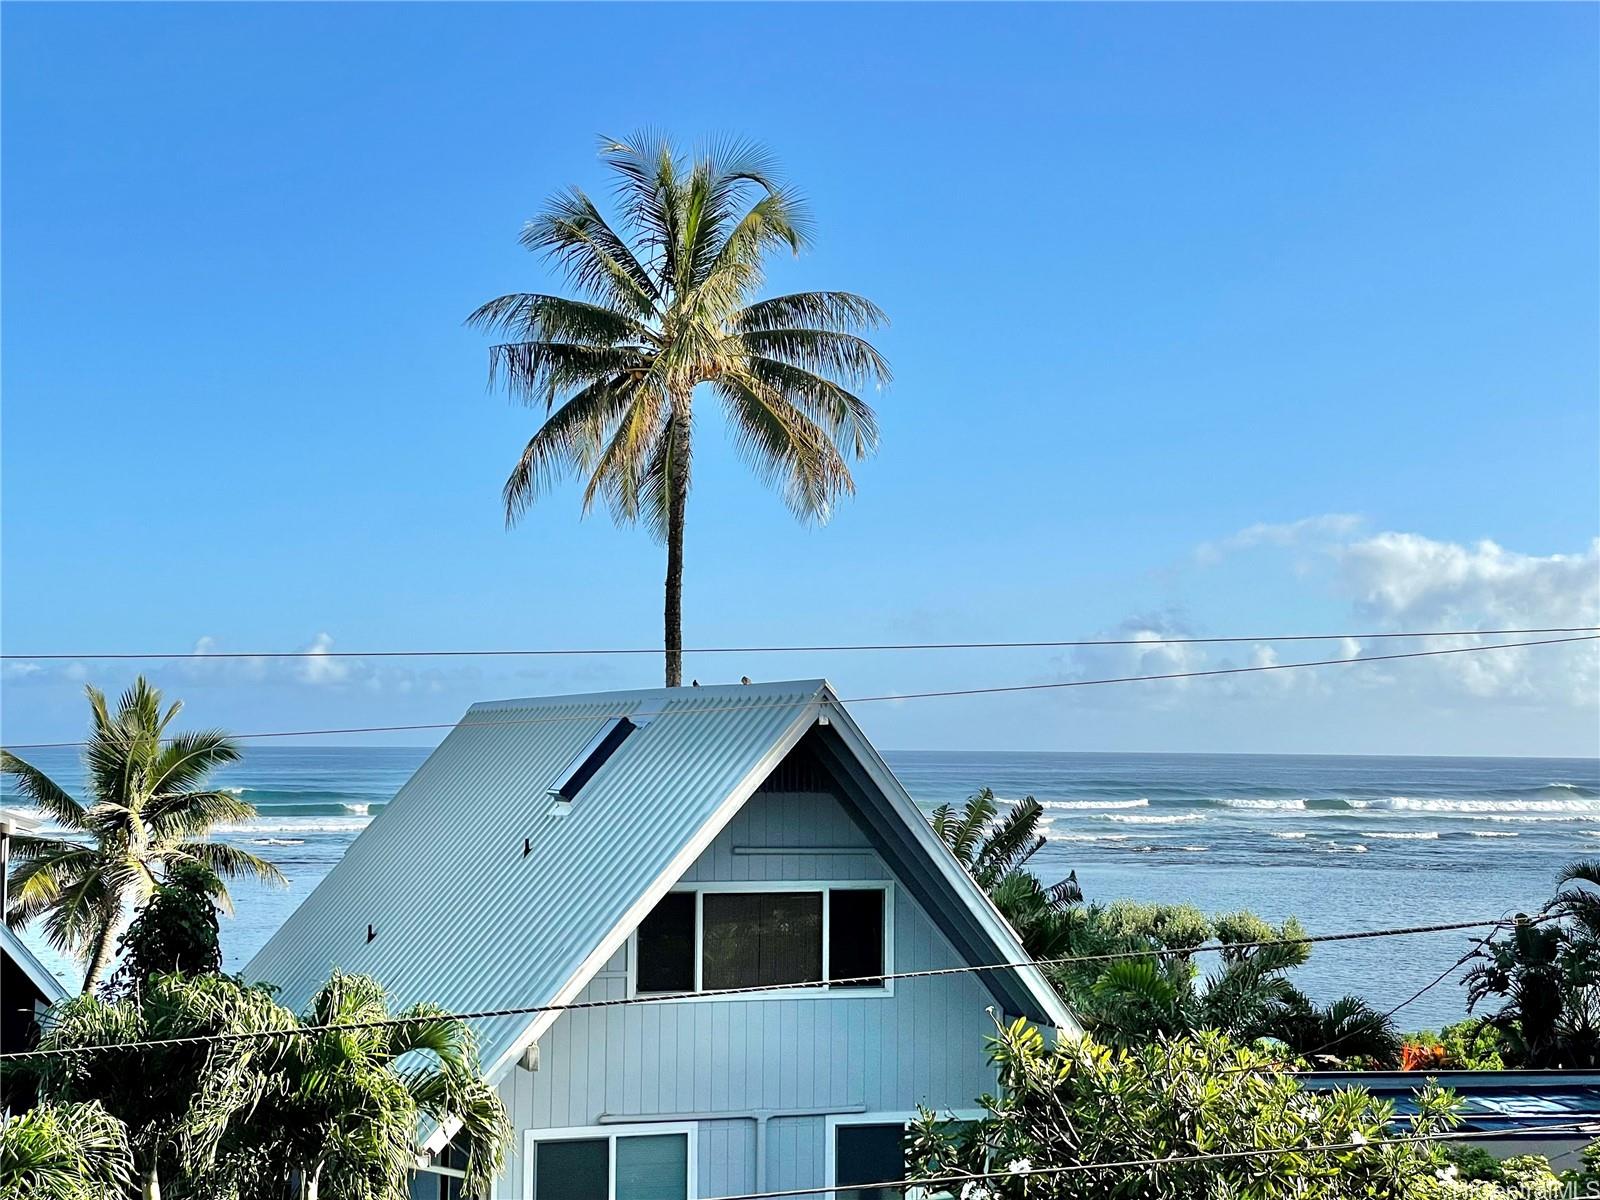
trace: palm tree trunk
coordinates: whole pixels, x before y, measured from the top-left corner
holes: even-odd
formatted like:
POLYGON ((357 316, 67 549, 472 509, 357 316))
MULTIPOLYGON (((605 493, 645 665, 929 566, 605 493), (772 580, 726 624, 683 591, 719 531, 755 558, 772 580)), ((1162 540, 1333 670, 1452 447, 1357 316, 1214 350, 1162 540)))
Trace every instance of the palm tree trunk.
POLYGON ((157 1165, 153 1160, 150 1167, 141 1183, 140 1192, 141 1200, 161 1200, 161 1190, 157 1165))
POLYGON ((665 681, 667 687, 679 687, 682 682, 682 610, 683 546, 688 480, 685 445, 688 435, 688 419, 683 407, 674 402, 668 437, 672 440, 671 465, 668 487, 667 569, 665 583, 664 625, 665 681))
POLYGON ((87 967, 81 994, 87 995, 91 993, 109 962, 116 926, 116 919, 107 919, 97 939, 87 967))

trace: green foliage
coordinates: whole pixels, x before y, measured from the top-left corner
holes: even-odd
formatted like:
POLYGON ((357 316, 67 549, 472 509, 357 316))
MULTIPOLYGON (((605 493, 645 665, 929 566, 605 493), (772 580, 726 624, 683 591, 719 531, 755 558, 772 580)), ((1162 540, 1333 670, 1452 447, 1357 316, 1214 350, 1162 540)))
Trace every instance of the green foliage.
POLYGON ((991 789, 983 787, 958 810, 946 803, 934 810, 931 820, 936 833, 995 903, 1012 926, 1029 955, 1037 960, 1057 957, 1073 952, 1071 911, 1083 898, 1074 873, 1047 887, 1026 866, 1045 840, 1038 830, 1044 809, 1032 795, 1012 805, 1004 817, 998 815, 999 806, 991 789))
MULTIPOLYGON (((1001 1029, 993 1044, 1001 1094, 979 1099, 985 1116, 974 1125, 956 1125, 925 1112, 908 1134, 908 1157, 917 1178, 928 1182, 950 1172, 995 1170, 1024 1160, 1033 1167, 1222 1154, 1243 1150, 1269 1150, 1275 1153, 1169 1165, 1157 1170, 1106 1167, 1058 1175, 1000 1176, 982 1190, 999 1200, 1177 1200, 1195 1197, 1261 1200, 1344 1200, 1355 1197, 1426 1200, 1444 1161, 1439 1149, 1425 1144, 1374 1145, 1391 1135, 1392 1107, 1355 1088, 1326 1093, 1304 1091, 1292 1076, 1277 1071, 1275 1060, 1210 1033, 1119 1050, 1082 1039, 1049 1047, 1036 1029, 1020 1021, 1001 1029), (1309 1146, 1353 1144, 1347 1151, 1315 1152, 1309 1146)), ((1450 1093, 1432 1087, 1422 1090, 1410 1132, 1430 1135, 1454 1124, 1457 1105, 1450 1093)))
POLYGON ((4 1200, 106 1200, 132 1188, 132 1161, 123 1125, 97 1104, 44 1104, 17 1114, 0 1114, 0 1197, 4 1200))
POLYGON ((1093 1034, 1109 1045, 1131 1047, 1161 1036, 1173 1037, 1205 1029, 1218 1029, 1246 1042, 1268 1034, 1278 1009, 1296 994, 1285 976, 1309 957, 1302 926, 1292 918, 1277 927, 1246 911, 1209 918, 1193 906, 1120 902, 1082 907, 1068 915, 1072 955, 1089 957, 1118 953, 1148 956, 1105 962, 1063 963, 1048 968, 1049 975, 1093 1034), (1220 945, 1212 971, 1203 974, 1193 952, 1210 942, 1220 945))
MULTIPOLYGON (((1565 914, 1576 910, 1571 898, 1575 889, 1559 894, 1549 909, 1555 919, 1539 924, 1520 918, 1509 935, 1480 947, 1473 955, 1474 964, 1464 977, 1470 1012, 1493 999, 1501 1003, 1486 1019, 1503 1035, 1505 1061, 1512 1066, 1534 1069, 1593 1069, 1600 1066, 1600 943, 1586 924, 1565 914)), ((1594 864, 1574 864, 1562 878, 1568 880, 1594 864)))
POLYGON ((509 1146, 510 1125, 497 1093, 478 1074, 475 1044, 466 1026, 425 1005, 405 1010, 406 1024, 315 1032, 296 1036, 235 1038, 194 1045, 121 1048, 128 1041, 227 1033, 242 1034, 292 1030, 300 1026, 384 1021, 391 1016, 383 989, 368 977, 337 974, 320 990, 302 1019, 276 1002, 269 988, 218 975, 154 975, 136 995, 116 1001, 85 995, 52 1008, 41 1039, 41 1048, 107 1048, 43 1059, 35 1070, 43 1098, 56 1105, 97 1104, 122 1126, 137 1176, 159 1179, 166 1195, 206 1200, 281 1196, 294 1193, 323 1200, 404 1200, 420 1122, 461 1126, 457 1144, 465 1150, 468 1195, 485 1196, 509 1146))
POLYGON ((205 786, 210 771, 240 758, 235 743, 218 730, 167 736, 166 730, 182 708, 179 702, 163 708, 162 694, 141 677, 123 694, 113 715, 102 691, 87 687, 93 727, 84 758, 91 803, 83 805, 36 767, 0 749, 0 770, 12 777, 18 793, 75 836, 65 838, 13 836, 14 864, 8 885, 12 903, 4 918, 14 927, 41 917, 45 936, 58 949, 81 956, 86 962, 84 991, 92 990, 108 963, 118 923, 127 908, 144 902, 166 873, 186 863, 204 867, 215 881, 214 894, 225 905, 229 898, 220 878, 250 876, 282 883, 282 875, 270 862, 208 836, 216 824, 253 818, 255 809, 229 792, 205 786))
POLYGON ((220 886, 214 874, 200 863, 176 863, 132 921, 118 942, 122 962, 113 980, 113 992, 141 992, 154 976, 169 974, 197 975, 220 974, 222 960, 219 936, 218 909, 213 899, 220 886))
POLYGON ((1393 1067, 1399 1057, 1401 1041, 1393 1019, 1358 996, 1346 996, 1320 1007, 1298 990, 1293 988, 1270 1009, 1257 1034, 1283 1043, 1294 1056, 1307 1060, 1311 1067, 1347 1066, 1355 1062, 1381 1069, 1393 1067))
POLYGON ((1406 1043, 1436 1050, 1441 1070, 1502 1070, 1507 1068, 1508 1038, 1502 1030, 1485 1018, 1471 1017, 1437 1031, 1423 1030, 1407 1036, 1406 1043))

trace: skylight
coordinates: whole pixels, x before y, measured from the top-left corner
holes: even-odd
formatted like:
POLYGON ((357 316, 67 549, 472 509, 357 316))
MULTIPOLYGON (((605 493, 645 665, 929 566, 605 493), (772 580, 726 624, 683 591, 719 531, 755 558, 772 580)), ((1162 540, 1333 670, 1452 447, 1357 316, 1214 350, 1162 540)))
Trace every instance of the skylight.
POLYGON ((590 779, 632 733, 641 727, 626 717, 619 717, 607 722, 571 761, 548 791, 556 800, 570 802, 590 779))

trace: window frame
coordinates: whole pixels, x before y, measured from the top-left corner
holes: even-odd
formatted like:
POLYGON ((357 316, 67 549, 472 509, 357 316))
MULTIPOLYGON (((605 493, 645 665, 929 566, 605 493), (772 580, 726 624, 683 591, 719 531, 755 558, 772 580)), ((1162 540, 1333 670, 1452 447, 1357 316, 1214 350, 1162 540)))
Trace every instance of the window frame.
MULTIPOLYGON (((921 1117, 918 1111, 889 1111, 885 1112, 832 1113, 825 1116, 824 1176, 823 1183, 828 1188, 837 1187, 838 1130, 841 1126, 862 1125, 887 1125, 898 1124, 905 1128, 921 1117)), ((980 1108, 937 1110, 935 1115, 942 1119, 964 1121, 979 1121, 986 1115, 980 1108)))
POLYGON ((694 990, 690 992, 639 992, 637 985, 638 930, 636 926, 628 939, 627 996, 675 1002, 764 1001, 791 998, 880 998, 893 996, 895 884, 892 880, 862 879, 858 880, 773 880, 694 883, 675 886, 668 893, 692 893, 696 894, 694 924, 694 990), (815 985, 778 987, 734 996, 704 995, 704 895, 710 893, 799 893, 822 892, 822 980, 815 985), (883 892, 883 980, 879 986, 831 986, 828 976, 830 971, 831 907, 826 893, 835 890, 874 890, 883 892))
POLYGON ((619 1138, 661 1136, 681 1134, 686 1136, 686 1168, 685 1195, 690 1200, 698 1198, 698 1138, 699 1124, 695 1122, 636 1122, 592 1126, 551 1128, 529 1128, 524 1131, 522 1146, 522 1200, 534 1200, 534 1166, 537 1143, 547 1141, 596 1140, 606 1139, 608 1143, 608 1169, 607 1192, 608 1200, 615 1200, 617 1156, 616 1143, 619 1138))

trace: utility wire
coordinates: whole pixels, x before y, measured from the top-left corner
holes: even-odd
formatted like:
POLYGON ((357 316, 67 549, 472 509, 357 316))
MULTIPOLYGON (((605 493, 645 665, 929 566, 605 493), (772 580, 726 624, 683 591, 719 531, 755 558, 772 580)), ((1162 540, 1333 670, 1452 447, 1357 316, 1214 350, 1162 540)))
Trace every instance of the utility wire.
MULTIPOLYGON (((406 1015, 351 1022, 333 1022, 289 1028, 216 1033, 0 1053, 0 1063, 102 1051, 121 1051, 222 1042, 255 1041, 345 1031, 393 1027, 448 1021, 466 1021, 677 1002, 690 998, 728 999, 750 994, 819 989, 823 981, 801 982, 704 990, 691 993, 667 993, 609 999, 452 1013, 448 1012, 406 1015)), ((834 986, 868 985, 890 980, 930 978, 1001 971, 1241 950, 1284 945, 1309 945, 1502 927, 1508 922, 1499 918, 1214 944, 1178 949, 1144 949, 885 973, 825 981, 834 986)))
MULTIPOLYGON (((1521 635, 1600 632, 1600 626, 1497 629, 1195 637, 844 644, 720 646, 684 648, 683 654, 853 653, 857 652, 970 650, 979 649, 1037 649, 1128 646, 1133 645, 1187 645, 1521 635)), ((661 655, 661 647, 573 647, 551 648, 363 650, 120 652, 0 654, 0 661, 137 660, 189 660, 228 659, 530 657, 661 655)))
MULTIPOLYGON (((1094 686, 1240 675, 1318 667, 1414 659, 1600 640, 1600 634, 1585 635, 1365 656, 1155 674, 869 695, 837 700, 840 705, 1062 690, 1094 686)), ((516 726, 571 721, 605 720, 605 713, 568 713, 506 719, 254 732, 231 734, 234 740, 430 731, 492 726, 516 726)), ((780 699, 719 705, 688 706, 669 709, 620 711, 610 716, 667 717, 794 707, 794 700, 780 699)), ((89 744, 81 740, 44 743, 14 743, 11 750, 77 748, 89 744)), ((685 689, 683 699, 691 699, 694 690, 685 689)))
MULTIPOLYGON (((1503 1130, 1470 1130, 1399 1136, 1305 1146, 1270 1147, 1122 1160, 1102 1163, 1085 1162, 1011 1170, 1004 1168, 981 1172, 944 1174, 920 1180, 899 1179, 866 1183, 820 1185, 777 1191, 757 1192, 718 1196, 710 1200, 786 1200, 826 1193, 904 1189, 909 1185, 930 1191, 949 1185, 999 1180, 1123 1170, 1156 1170, 1173 1166, 1301 1154, 1357 1152, 1385 1146, 1428 1144, 1507 1136, 1503 1130)), ((1598 1128, 1595 1122, 1571 1122, 1537 1127, 1539 1133, 1589 1132, 1598 1128)))

